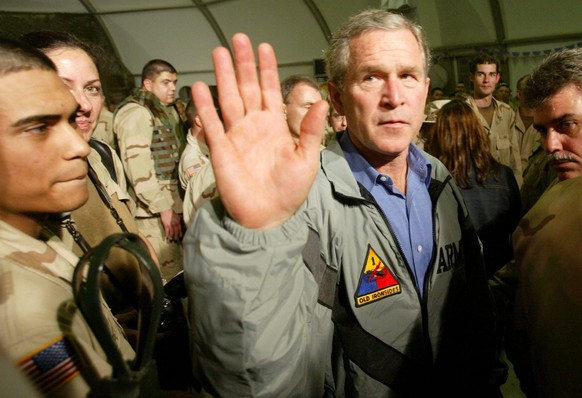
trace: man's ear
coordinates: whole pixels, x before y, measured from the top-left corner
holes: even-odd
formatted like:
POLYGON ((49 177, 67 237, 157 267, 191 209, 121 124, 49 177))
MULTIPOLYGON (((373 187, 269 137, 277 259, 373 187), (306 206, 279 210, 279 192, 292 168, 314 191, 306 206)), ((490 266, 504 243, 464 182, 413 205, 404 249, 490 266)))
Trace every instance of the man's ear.
POLYGON ((200 118, 199 115, 196 115, 194 118, 194 125, 200 128, 202 128, 202 123, 200 118))
POLYGON ((341 99, 341 93, 340 89, 336 86, 336 84, 332 82, 328 82, 328 88, 329 98, 336 112, 341 115, 345 115, 345 113, 343 107, 343 103, 341 99))
POLYGON ((285 116, 286 121, 287 119, 287 106, 284 102, 282 105, 282 109, 285 116))
POLYGON ((144 79, 143 83, 143 87, 148 91, 153 91, 151 90, 152 88, 153 82, 149 79, 144 79))
POLYGON ((426 87, 425 92, 425 103, 427 98, 428 98, 430 86, 430 77, 426 77, 425 83, 426 87))

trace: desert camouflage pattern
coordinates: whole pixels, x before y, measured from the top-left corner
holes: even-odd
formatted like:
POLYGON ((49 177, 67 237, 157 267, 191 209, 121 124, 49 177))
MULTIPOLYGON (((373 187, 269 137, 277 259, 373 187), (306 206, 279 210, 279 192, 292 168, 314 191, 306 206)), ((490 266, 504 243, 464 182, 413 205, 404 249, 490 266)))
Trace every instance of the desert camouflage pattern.
POLYGON ((187 227, 193 218, 195 211, 206 202, 218 196, 218 192, 216 188, 215 178, 210 160, 210 152, 208 146, 196 139, 189 133, 187 137, 187 145, 180 159, 179 170, 180 182, 185 193, 183 205, 183 216, 187 227))
POLYGON ((137 207, 135 214, 137 224, 140 231, 150 242, 155 250, 161 266, 162 275, 166 280, 182 269, 181 244, 166 241, 163 227, 159 219, 159 212, 172 208, 177 214, 182 214, 182 201, 179 189, 178 172, 178 164, 185 139, 184 130, 183 108, 180 102, 169 106, 162 105, 153 94, 142 90, 137 90, 134 94, 126 99, 117 109, 114 116, 114 131, 117 138, 121 157, 129 185, 129 191, 135 199, 137 207))
POLYGON ((100 113, 97 124, 93 132, 92 137, 104 142, 116 150, 117 150, 117 143, 114 135, 113 128, 113 113, 105 107, 103 107, 100 113))
MULTIPOLYGON (((89 390, 88 379, 111 377, 111 369, 101 348, 75 303, 72 293, 71 278, 78 258, 66 248, 58 238, 45 230, 43 240, 34 239, 0 220, 0 317, 0 345, 5 348, 13 363, 29 377, 35 377, 37 387, 46 397, 77 397, 86 396, 89 390), (62 372, 35 372, 42 362, 45 367, 53 366, 55 356, 67 366, 62 368, 62 372), (57 348, 64 343, 69 349, 65 354, 57 348), (41 357, 35 366, 29 359, 41 357), (52 354, 48 359, 46 354, 52 354)), ((122 329, 103 301, 104 314, 115 343, 126 360, 134 359, 135 354, 126 339, 122 329)))

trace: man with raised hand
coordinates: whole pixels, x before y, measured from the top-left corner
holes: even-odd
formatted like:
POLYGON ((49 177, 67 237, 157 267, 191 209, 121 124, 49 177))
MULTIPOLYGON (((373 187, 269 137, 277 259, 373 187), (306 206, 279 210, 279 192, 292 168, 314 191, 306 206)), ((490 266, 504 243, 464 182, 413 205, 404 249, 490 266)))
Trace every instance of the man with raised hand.
POLYGON ((258 46, 258 74, 249 37, 237 33, 233 38, 234 66, 227 48, 214 49, 213 57, 224 127, 216 114, 208 88, 200 82, 193 85, 193 96, 204 125, 220 198, 199 209, 185 240, 185 270, 190 300, 194 370, 208 391, 218 396, 426 396, 432 391, 443 391, 449 396, 486 396, 494 353, 491 334, 492 320, 484 267, 478 241, 457 187, 442 164, 412 144, 421 126, 429 82, 430 53, 421 28, 401 16, 382 10, 367 10, 349 19, 334 37, 326 55, 331 98, 336 109, 347 117, 348 130, 339 134, 320 155, 319 147, 328 105, 323 100, 314 104, 303 119, 297 144, 293 141, 280 106, 282 100, 274 51, 267 43, 258 46))

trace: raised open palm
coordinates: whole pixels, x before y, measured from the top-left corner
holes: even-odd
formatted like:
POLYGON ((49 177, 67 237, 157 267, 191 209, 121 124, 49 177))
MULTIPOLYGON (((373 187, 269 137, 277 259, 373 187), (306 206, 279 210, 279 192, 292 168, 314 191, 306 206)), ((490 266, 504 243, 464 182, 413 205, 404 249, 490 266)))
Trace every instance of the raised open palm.
POLYGON ((302 122, 299 143, 295 144, 289 131, 285 118, 275 55, 271 45, 261 44, 258 48, 258 75, 251 42, 245 34, 236 34, 232 40, 234 55, 234 66, 227 48, 217 48, 212 52, 220 104, 225 126, 219 121, 208 86, 199 82, 193 85, 192 92, 205 132, 220 197, 230 217, 247 228, 266 229, 283 223, 296 211, 306 198, 319 167, 319 151, 328 106, 324 100, 314 104, 302 122))

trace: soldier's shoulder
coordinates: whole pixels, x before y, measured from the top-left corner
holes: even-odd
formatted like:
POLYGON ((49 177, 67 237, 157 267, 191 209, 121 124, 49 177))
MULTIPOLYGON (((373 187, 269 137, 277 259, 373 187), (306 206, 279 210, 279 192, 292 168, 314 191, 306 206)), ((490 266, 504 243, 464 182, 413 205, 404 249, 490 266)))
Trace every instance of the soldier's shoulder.
POLYGON ((504 113, 511 114, 515 114, 515 112, 512 107, 504 102, 496 100, 499 110, 504 113))

